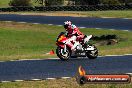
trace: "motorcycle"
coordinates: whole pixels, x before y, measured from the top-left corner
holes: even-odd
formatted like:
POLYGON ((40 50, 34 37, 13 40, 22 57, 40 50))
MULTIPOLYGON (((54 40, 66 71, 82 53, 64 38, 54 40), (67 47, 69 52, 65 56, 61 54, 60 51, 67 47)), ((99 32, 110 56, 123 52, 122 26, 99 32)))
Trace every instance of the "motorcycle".
POLYGON ((96 59, 98 55, 98 49, 96 48, 97 47, 91 44, 89 44, 90 39, 92 39, 92 35, 88 36, 85 36, 83 40, 84 41, 83 45, 81 42, 74 40, 76 36, 72 36, 74 37, 69 40, 71 41, 72 39, 73 43, 73 44, 75 48, 75 49, 73 52, 70 47, 70 46, 67 45, 67 41, 68 43, 69 41, 66 36, 66 32, 61 32, 57 38, 56 43, 57 46, 56 53, 59 58, 64 61, 68 60, 70 58, 84 57, 88 57, 90 59, 96 59))

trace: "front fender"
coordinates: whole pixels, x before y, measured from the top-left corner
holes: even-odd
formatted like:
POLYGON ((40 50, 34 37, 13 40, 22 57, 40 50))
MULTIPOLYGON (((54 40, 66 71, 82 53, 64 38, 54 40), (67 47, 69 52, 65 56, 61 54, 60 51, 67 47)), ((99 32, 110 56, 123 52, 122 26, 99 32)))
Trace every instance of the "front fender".
POLYGON ((64 45, 56 44, 58 47, 64 48, 64 45))

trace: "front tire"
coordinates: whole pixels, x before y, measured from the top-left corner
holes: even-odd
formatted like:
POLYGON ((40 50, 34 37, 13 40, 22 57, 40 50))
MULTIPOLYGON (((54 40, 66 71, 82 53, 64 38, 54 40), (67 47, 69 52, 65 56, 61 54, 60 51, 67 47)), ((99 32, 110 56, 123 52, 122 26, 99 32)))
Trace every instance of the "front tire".
POLYGON ((66 53, 62 52, 61 54, 61 50, 65 51, 64 50, 64 49, 60 47, 57 47, 56 52, 57 56, 63 61, 67 61, 70 57, 71 56, 70 51, 67 47, 66 49, 66 53))

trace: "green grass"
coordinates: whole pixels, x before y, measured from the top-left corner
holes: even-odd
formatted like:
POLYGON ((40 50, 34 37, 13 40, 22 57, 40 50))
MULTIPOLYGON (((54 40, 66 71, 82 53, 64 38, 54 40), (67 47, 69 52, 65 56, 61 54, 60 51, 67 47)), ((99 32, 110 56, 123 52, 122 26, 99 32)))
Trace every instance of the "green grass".
POLYGON ((132 18, 132 10, 116 10, 118 11, 114 10, 110 10, 112 11, 88 11, 84 12, 84 11, 79 12, 72 12, 77 14, 78 13, 78 15, 80 15, 88 17, 110 17, 123 18, 132 18))
POLYGON ((8 7, 9 5, 7 4, 11 1, 9 0, 0 0, 0 7, 8 7))
POLYGON ((71 79, 65 79, 51 80, 37 81, 32 81, 18 82, 1 83, 0 84, 0 88, 132 88, 132 83, 128 84, 86 84, 81 86, 78 84, 77 83, 75 79, 73 78, 71 79))
MULTIPOLYGON (((0 57, 4 59, 4 57, 11 58, 19 59, 20 58, 40 58, 41 56, 43 57, 45 53, 50 51, 50 50, 55 48, 55 39, 58 33, 56 32, 60 32, 59 30, 60 28, 57 29, 55 26, 52 26, 50 27, 46 25, 35 25, 27 24, 26 26, 22 24, 17 24, 12 23, 10 26, 6 27, 1 26, 0 29, 0 57)), ((8 25, 8 23, 6 24, 2 23, 5 25, 8 25)))
MULTIPOLYGON (((65 28, 56 26, 40 25, 27 24, 13 23, 0 22, 0 60, 23 59, 28 59, 52 57, 56 57, 56 55, 51 56, 44 54, 47 53, 51 50, 55 50, 56 48, 56 44, 55 46, 56 40, 56 38, 60 32, 64 31, 64 29, 65 28)), ((99 55, 118 54, 124 54, 128 53, 131 54, 132 52, 132 32, 123 31, 113 30, 109 30, 101 29, 103 30, 91 29, 80 29, 83 33, 87 35, 91 34, 99 36, 99 35, 108 34, 116 34, 117 36, 122 38, 126 40, 121 41, 117 44, 113 46, 98 46, 99 51, 99 55)))

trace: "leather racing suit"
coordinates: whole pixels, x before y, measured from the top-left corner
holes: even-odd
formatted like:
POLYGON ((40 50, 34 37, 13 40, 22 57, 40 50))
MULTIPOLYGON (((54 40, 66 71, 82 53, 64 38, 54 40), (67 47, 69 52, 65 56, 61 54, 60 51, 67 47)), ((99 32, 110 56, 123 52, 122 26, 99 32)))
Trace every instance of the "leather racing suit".
POLYGON ((67 45, 71 47, 71 50, 74 50, 76 46, 75 43, 75 41, 83 42, 82 41, 83 37, 84 39, 84 34, 81 32, 80 32, 79 28, 78 28, 74 25, 73 24, 68 26, 66 35, 68 39, 67 45))

